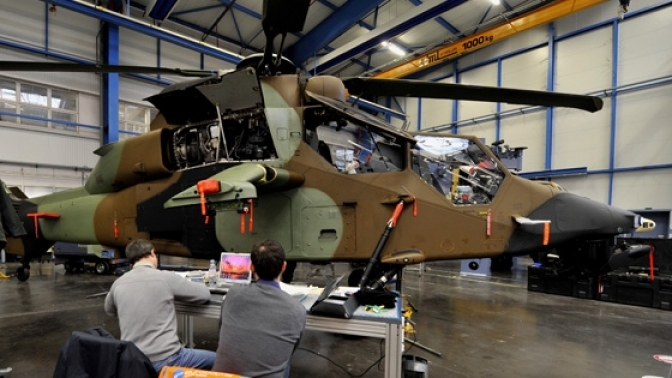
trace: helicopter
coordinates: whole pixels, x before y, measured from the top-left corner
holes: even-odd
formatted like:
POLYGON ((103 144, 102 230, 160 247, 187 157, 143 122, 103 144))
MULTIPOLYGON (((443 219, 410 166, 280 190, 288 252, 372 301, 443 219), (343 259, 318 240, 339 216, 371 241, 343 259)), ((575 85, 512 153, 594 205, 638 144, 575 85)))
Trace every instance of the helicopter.
MULTIPOLYGON (((283 244, 288 262, 367 262, 351 282, 367 285, 400 272, 407 265, 433 261, 525 255, 552 252, 599 271, 613 269, 649 251, 649 246, 615 244, 615 236, 632 232, 643 225, 639 215, 567 192, 554 183, 530 181, 510 172, 490 147, 474 136, 400 129, 346 99, 348 95, 425 97, 566 107, 595 112, 603 106, 600 97, 538 91, 425 82, 416 80, 307 76, 273 47, 275 38, 302 29, 309 2, 289 20, 283 17, 281 1, 265 0, 263 28, 267 38, 265 53, 245 57, 232 72, 210 73, 174 84, 147 99, 160 111, 147 133, 102 146, 94 152, 100 159, 82 187, 33 198, 22 198, 19 192, 6 188, 0 198, 7 253, 24 256, 16 275, 22 282, 30 277, 30 261, 45 252, 57 241, 105 245, 122 258, 126 244, 137 239, 149 239, 159 254, 212 260, 223 251, 243 252, 261 238, 272 238, 283 244)), ((43 71, 134 72, 139 67, 18 62, 0 62, 0 70, 43 71)), ((173 70, 173 74, 200 75, 196 72, 173 70)))

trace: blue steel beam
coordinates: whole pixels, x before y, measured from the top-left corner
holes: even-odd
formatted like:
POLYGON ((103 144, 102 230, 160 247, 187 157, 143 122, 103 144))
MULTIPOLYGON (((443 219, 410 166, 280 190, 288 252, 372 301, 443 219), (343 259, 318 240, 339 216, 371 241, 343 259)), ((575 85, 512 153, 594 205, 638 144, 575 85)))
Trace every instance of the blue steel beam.
MULTIPOLYGON (((236 40, 217 33, 211 33, 211 36, 218 39, 231 44, 238 46, 242 49, 246 49, 255 52, 261 52, 263 51, 252 46, 242 45, 242 40, 236 40)), ((207 30, 198 25, 188 22, 176 17, 176 13, 174 13, 167 19, 172 22, 203 33, 207 30)), ((144 12, 146 8, 142 5, 135 2, 131 2, 131 6, 135 8, 144 12)), ((216 8, 221 8, 221 5, 217 5, 216 8)))
POLYGON ((146 35, 195 51, 206 54, 225 61, 236 64, 242 60, 242 56, 213 47, 207 46, 195 40, 162 30, 145 23, 137 21, 116 13, 97 8, 94 5, 79 1, 73 0, 43 0, 53 4, 88 16, 93 17, 105 22, 139 32, 146 35))
MULTIPOLYGON (((103 73, 102 96, 102 101, 103 105, 102 112, 103 116, 101 140, 103 144, 119 141, 119 73, 103 73)), ((108 23, 104 25, 103 40, 103 63, 109 65, 119 65, 119 26, 108 23)))
MULTIPOLYGON (((450 0, 437 3, 433 6, 429 6, 404 20, 379 33, 370 33, 362 38, 357 39, 329 54, 319 61, 316 67, 316 72, 321 72, 337 65, 345 61, 361 54, 375 47, 383 41, 389 40, 426 21, 432 19, 445 12, 464 3, 467 0, 450 0)), ((295 62, 300 63, 304 61, 295 59, 295 62)))
MULTIPOLYGON (((334 12, 338 10, 338 6, 337 6, 326 0, 317 0, 319 3, 329 8, 334 12)), ((374 26, 368 24, 360 20, 360 21, 357 22, 358 25, 367 29, 368 30, 373 30, 374 26)))
MULTIPOLYGON (((442 26, 453 34, 457 36, 464 37, 464 35, 456 28, 442 17, 438 16, 434 20, 442 26)), ((422 0, 410 0, 410 1, 413 5, 418 6, 422 4, 422 0)))
POLYGON ((350 0, 333 13, 296 43, 292 46, 291 51, 287 53, 295 63, 301 64, 323 48, 328 44, 350 28, 378 6, 384 0, 372 0, 368 1, 354 0, 350 0))

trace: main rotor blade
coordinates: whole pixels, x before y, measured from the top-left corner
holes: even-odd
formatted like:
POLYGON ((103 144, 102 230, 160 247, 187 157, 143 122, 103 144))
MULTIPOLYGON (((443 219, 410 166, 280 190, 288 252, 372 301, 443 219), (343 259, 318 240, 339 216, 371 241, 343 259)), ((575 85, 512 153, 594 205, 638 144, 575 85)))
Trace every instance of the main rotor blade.
POLYGON ((367 94, 377 96, 394 96, 428 98, 451 99, 492 102, 502 102, 514 104, 522 104, 552 107, 562 107, 575 108, 593 112, 600 110, 603 105, 602 99, 595 96, 580 95, 541 91, 502 88, 459 84, 426 82, 417 80, 396 79, 360 78, 343 79, 344 84, 351 94, 367 94))
POLYGON ((111 65, 95 64, 57 63, 43 62, 5 61, 0 61, 0 71, 48 72, 79 72, 102 73, 125 73, 148 74, 168 74, 191 77, 205 77, 219 74, 215 71, 193 70, 187 70, 176 68, 150 67, 146 66, 111 65))

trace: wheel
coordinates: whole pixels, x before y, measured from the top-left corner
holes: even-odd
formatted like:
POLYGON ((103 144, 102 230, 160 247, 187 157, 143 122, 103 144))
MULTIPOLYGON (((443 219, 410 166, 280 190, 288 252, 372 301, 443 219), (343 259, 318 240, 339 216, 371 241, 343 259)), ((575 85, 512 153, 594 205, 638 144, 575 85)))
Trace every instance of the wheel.
POLYGON ((98 274, 105 274, 108 270, 109 268, 107 263, 103 261, 100 261, 95 264, 95 272, 98 274))
POLYGON ((64 267, 66 271, 67 272, 71 273, 75 270, 75 266, 76 267, 74 263, 70 261, 66 261, 64 264, 64 267))
POLYGON ((17 269, 16 273, 19 280, 19 281, 24 282, 30 277, 30 268, 26 268, 22 266, 17 269))

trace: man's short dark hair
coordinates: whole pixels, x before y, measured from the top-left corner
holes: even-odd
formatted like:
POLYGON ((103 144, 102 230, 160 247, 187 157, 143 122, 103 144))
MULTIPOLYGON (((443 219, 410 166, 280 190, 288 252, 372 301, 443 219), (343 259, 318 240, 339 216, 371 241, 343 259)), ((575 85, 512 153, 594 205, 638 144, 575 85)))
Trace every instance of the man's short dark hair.
POLYGON ((126 246, 125 253, 131 264, 134 264, 141 259, 150 255, 153 248, 154 248, 152 244, 148 241, 143 239, 138 239, 131 242, 126 246))
POLYGON ((285 259, 285 253, 283 247, 275 240, 266 239, 257 243, 252 247, 251 256, 251 261, 259 278, 265 280, 275 280, 280 275, 285 259))

